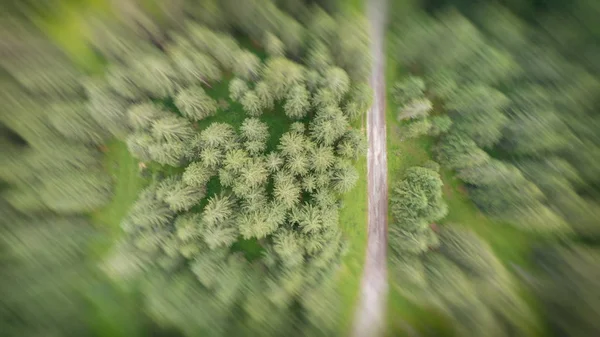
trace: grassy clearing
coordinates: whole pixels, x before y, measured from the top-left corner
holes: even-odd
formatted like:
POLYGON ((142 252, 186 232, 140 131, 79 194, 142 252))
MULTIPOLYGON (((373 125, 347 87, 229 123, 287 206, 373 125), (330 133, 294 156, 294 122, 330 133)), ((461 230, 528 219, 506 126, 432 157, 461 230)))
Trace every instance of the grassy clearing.
POLYGON ((115 140, 108 144, 104 159, 107 172, 111 175, 114 180, 114 195, 110 203, 101 209, 91 214, 91 218, 100 230, 106 234, 107 238, 107 242, 103 242, 100 246, 105 248, 117 239, 121 233, 120 224, 121 220, 126 214, 130 207, 136 201, 139 191, 145 186, 146 181, 140 174, 137 160, 128 152, 126 144, 120 141, 115 140))
MULTIPOLYGON (((107 252, 122 234, 120 224, 130 207, 137 199, 139 191, 147 184, 148 180, 143 178, 140 174, 137 160, 128 152, 126 144, 120 141, 114 140, 107 145, 104 161, 106 170, 114 180, 114 195, 110 203, 103 208, 91 214, 91 219, 102 234, 96 244, 91 247, 92 255, 92 261, 97 261, 103 258, 107 252)), ((87 291, 85 295, 89 302, 89 314, 87 315, 90 326, 96 336, 103 337, 130 337, 141 336, 146 323, 137 308, 139 304, 134 295, 124 290, 103 275, 98 274, 98 281, 95 286, 87 291)))

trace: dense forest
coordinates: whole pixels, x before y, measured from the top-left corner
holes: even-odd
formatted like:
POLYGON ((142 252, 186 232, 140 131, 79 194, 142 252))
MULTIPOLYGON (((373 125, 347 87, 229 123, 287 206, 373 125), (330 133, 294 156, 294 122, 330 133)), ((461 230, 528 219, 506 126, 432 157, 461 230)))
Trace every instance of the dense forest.
POLYGON ((438 304, 453 317, 457 335, 524 335, 534 334, 518 327, 534 323, 533 317, 504 268, 509 266, 538 299, 539 314, 551 333, 563 336, 586 336, 596 334, 599 326, 590 318, 598 314, 599 304, 591 294, 600 291, 591 263, 597 262, 597 233, 600 210, 598 202, 598 164, 597 113, 600 84, 594 59, 598 36, 590 15, 599 11, 592 1, 576 1, 568 5, 556 2, 471 4, 467 2, 442 2, 428 2, 422 10, 398 16, 391 29, 397 32, 392 39, 393 57, 406 67, 404 76, 395 83, 391 91, 404 139, 431 138, 430 156, 440 164, 424 161, 423 166, 408 169, 390 199, 394 223, 390 230, 393 264, 401 284, 409 283, 419 290, 421 301, 438 304), (508 261, 502 266, 487 245, 474 233, 466 232, 454 223, 435 225, 449 213, 442 196, 442 180, 434 173, 441 165, 448 177, 453 176, 462 181, 461 189, 483 214, 504 226, 513 225, 533 239, 527 258, 533 267, 529 271, 508 261))
POLYGON ((367 200, 388 203, 387 248, 388 283, 386 336, 594 336, 600 334, 600 248, 600 122, 599 5, 593 0, 500 1, 434 0, 411 1, 273 0, 109 0, 55 1, 8 1, 0 20, 1 107, 0 112, 0 266, 0 331, 7 336, 332 336, 351 335, 352 314, 359 305, 360 279, 368 253, 367 200), (366 131, 376 93, 372 67, 374 51, 372 22, 374 9, 387 14, 384 53, 389 197, 366 195, 367 161, 373 159, 366 131))

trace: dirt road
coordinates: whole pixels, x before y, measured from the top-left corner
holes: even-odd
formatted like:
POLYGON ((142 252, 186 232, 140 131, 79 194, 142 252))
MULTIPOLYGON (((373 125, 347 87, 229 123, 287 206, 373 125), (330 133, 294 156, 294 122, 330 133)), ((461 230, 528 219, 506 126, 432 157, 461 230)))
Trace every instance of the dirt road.
POLYGON ((368 164, 368 238, 366 258, 363 274, 360 297, 354 320, 352 337, 377 337, 383 334, 385 326, 385 313, 388 288, 386 263, 388 198, 385 111, 385 79, 384 75, 385 63, 384 47, 386 0, 368 0, 368 16, 370 24, 371 44, 371 50, 373 61, 370 83, 374 91, 374 101, 367 117, 367 130, 369 147, 367 156, 368 164))

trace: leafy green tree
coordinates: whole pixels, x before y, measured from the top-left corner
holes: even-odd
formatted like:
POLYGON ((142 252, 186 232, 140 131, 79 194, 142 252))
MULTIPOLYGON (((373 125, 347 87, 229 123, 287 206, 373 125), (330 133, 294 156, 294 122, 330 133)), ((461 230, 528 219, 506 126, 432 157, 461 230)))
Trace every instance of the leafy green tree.
POLYGON ((155 141, 149 133, 143 132, 136 132, 129 135, 126 140, 127 147, 129 151, 133 156, 142 161, 149 161, 153 159, 150 149, 155 143, 155 141))
POLYGON ((426 134, 430 131, 431 127, 431 122, 427 117, 422 119, 416 120, 411 122, 406 125, 404 136, 408 138, 416 138, 426 134))
POLYGON ((582 186, 583 182, 577 169, 565 160, 557 157, 548 157, 544 160, 531 159, 525 160, 521 160, 517 163, 519 168, 526 178, 538 186, 545 196, 549 206, 563 217, 580 237, 591 238, 597 236, 595 222, 599 209, 592 200, 578 192, 576 186, 582 186))
POLYGON ((247 152, 241 149, 237 149, 229 151, 225 154, 225 158, 223 162, 223 166, 227 169, 233 172, 238 173, 245 165, 249 163, 252 159, 247 152))
POLYGON ((306 203, 301 206, 292 210, 297 213, 294 217, 296 218, 296 221, 304 233, 312 233, 317 232, 322 229, 323 221, 322 214, 321 210, 317 207, 311 204, 306 203))
POLYGON ((574 140, 574 138, 568 127, 555 110, 551 109, 540 111, 516 111, 507 126, 503 137, 507 140, 501 145, 508 150, 517 154, 524 155, 536 155, 542 153, 563 151, 567 149, 574 140))
POLYGON ((145 54, 130 61, 131 70, 133 74, 133 79, 137 86, 147 93, 152 97, 159 98, 164 98, 175 93, 180 84, 179 74, 175 69, 168 58, 163 54, 145 54))
POLYGON ((450 69, 444 70, 438 70, 434 72, 427 74, 425 80, 426 78, 428 92, 434 97, 442 99, 448 99, 453 96, 455 96, 460 89, 459 86, 461 80, 456 72, 450 69))
POLYGON ((467 137, 457 132, 453 131, 442 137, 435 151, 437 160, 444 166, 455 169, 459 169, 486 163, 489 159, 489 155, 479 148, 474 141, 467 137))
POLYGON ((360 81, 366 79, 369 73, 371 65, 371 56, 369 48, 370 44, 370 38, 368 32, 368 23, 365 18, 355 13, 347 15, 340 15, 336 17, 336 23, 335 36, 333 40, 327 41, 333 45, 332 49, 336 63, 342 67, 348 74, 352 80, 360 81))
POLYGON ((300 122, 294 122, 290 125, 289 130, 291 132, 296 133, 302 135, 304 135, 306 131, 306 126, 304 123, 300 122))
POLYGON ((269 212, 264 209, 259 210, 249 213, 245 213, 241 215, 238 219, 240 230, 241 235, 246 239, 256 238, 259 239, 264 238, 268 235, 272 234, 276 231, 278 227, 278 223, 269 218, 269 212))
POLYGON ((231 197, 224 194, 214 196, 208 199, 208 203, 205 207, 202 213, 202 218, 204 223, 208 226, 214 225, 224 221, 233 216, 234 212, 235 200, 231 197))
POLYGON ((182 176, 182 181, 186 184, 193 187, 199 188, 205 186, 208 181, 217 173, 203 162, 193 162, 185 168, 185 170, 182 176))
POLYGON ((336 150, 338 155, 351 159, 356 160, 361 156, 367 154, 368 145, 364 134, 359 131, 355 129, 351 129, 345 133, 341 140, 338 144, 336 150))
POLYGON ((166 227, 170 223, 174 216, 174 212, 169 208, 167 204, 157 198, 156 193, 157 185, 153 184, 141 191, 139 196, 133 205, 125 218, 121 223, 121 226, 126 233, 134 234, 140 230, 153 227, 162 228, 166 227))
POLYGON ((396 103, 401 105, 406 104, 416 99, 422 99, 425 95, 425 82, 422 78, 414 76, 409 76, 400 81, 394 84, 393 89, 393 95, 396 103))
POLYGON ((431 123, 431 127, 429 131, 430 135, 435 136, 433 137, 439 136, 449 131, 451 127, 453 122, 451 118, 447 115, 437 115, 439 116, 434 116, 430 118, 431 123))
POLYGON ((169 55, 173 62, 175 67, 185 81, 186 83, 193 84, 200 82, 206 84, 213 81, 217 81, 222 78, 222 74, 216 61, 210 56, 204 53, 192 50, 192 46, 187 47, 185 46, 176 45, 168 50, 169 55))
POLYGON ((274 197, 284 206, 288 209, 290 209, 300 202, 301 188, 296 179, 289 173, 284 171, 280 171, 275 175, 274 182, 274 197))
POLYGON ((337 24, 334 18, 325 9, 325 7, 316 6, 312 8, 311 7, 310 24, 307 25, 311 36, 317 40, 326 41, 330 41, 336 37, 337 24))
POLYGON ((253 141, 249 141, 244 143, 245 149, 250 153, 253 155, 256 155, 261 153, 265 151, 267 147, 267 146, 266 142, 255 140, 253 141))
POLYGON ((221 150, 217 148, 205 148, 200 154, 200 158, 205 165, 210 169, 214 169, 218 168, 222 161, 224 156, 221 150))
POLYGON ((174 222, 175 234, 178 239, 185 241, 200 239, 202 237, 202 233, 203 225, 201 217, 199 214, 185 214, 177 216, 174 222))
POLYGON ((238 232, 234 222, 235 201, 232 197, 225 195, 219 195, 208 198, 208 203, 204 208, 202 215, 202 219, 205 230, 203 236, 205 242, 211 250, 221 246, 229 246, 237 240, 238 232))
POLYGON ((126 111, 128 107, 129 102, 121 97, 121 92, 112 90, 104 83, 98 83, 98 80, 92 79, 85 83, 86 94, 88 98, 87 107, 89 113, 94 120, 106 130, 119 137, 125 136, 128 132, 126 111))
POLYGON ((246 112, 251 116, 256 117, 260 116, 263 112, 263 104, 261 100, 255 91, 249 90, 243 95, 240 101, 243 107, 245 112, 246 112))
POLYGON ((316 116, 310 125, 310 131, 312 138, 325 145, 332 145, 344 134, 349 127, 349 123, 340 109, 335 107, 326 107, 328 108, 319 109, 316 116))
POLYGON ((303 83, 304 79, 304 72, 302 66, 292 61, 282 57, 275 58, 271 58, 267 61, 263 70, 263 79, 268 85, 272 89, 273 97, 278 100, 285 98, 290 89, 295 85, 303 83))
POLYGON ((338 106, 339 102, 336 96, 328 89, 324 88, 319 88, 313 98, 313 106, 318 109, 323 109, 332 106, 338 106))
POLYGON ((209 52, 213 58, 220 62, 223 69, 232 69, 235 65, 235 56, 240 49, 240 48, 236 40, 229 35, 224 33, 213 33, 210 43, 211 43, 209 52))
POLYGON ((266 32, 264 36, 263 41, 263 45, 267 53, 271 57, 281 57, 285 55, 285 46, 277 36, 270 32, 266 32))
POLYGON ((142 130, 149 129, 151 126, 153 121, 168 116, 168 113, 155 104, 153 103, 145 102, 132 105, 127 109, 127 114, 130 126, 136 130, 142 130))
POLYGON ((305 151, 306 145, 305 145, 308 141, 305 136, 299 133, 295 132, 286 132, 281 136, 278 148, 284 156, 289 157, 293 157, 301 154, 305 151))
POLYGON ((75 141, 93 144, 100 144, 108 135, 101 125, 96 122, 96 120, 92 119, 85 105, 73 102, 74 103, 55 103, 50 106, 51 113, 48 116, 50 124, 60 133, 67 138, 75 141))
POLYGON ((195 205, 198 204, 205 194, 204 188, 195 187, 186 184, 182 181, 178 179, 174 184, 170 184, 167 188, 168 190, 164 192, 161 197, 169 206, 171 210, 178 212, 188 210, 195 205))
POLYGON ((448 209, 442 197, 442 183, 439 173, 423 167, 412 167, 406 171, 404 179, 393 188, 391 200, 391 209, 395 224, 390 229, 390 234, 397 243, 392 248, 400 252, 405 252, 416 254, 426 251, 430 247, 436 246, 438 241, 428 225, 442 218, 447 214, 448 209))
POLYGON ((270 172, 274 173, 280 170, 284 163, 284 161, 282 157, 276 152, 271 152, 266 156, 265 163, 267 167, 270 172))
POLYGON ((520 171, 513 165, 503 163, 502 161, 492 159, 479 165, 467 167, 460 170, 458 174, 459 178, 469 184, 478 186, 481 185, 492 185, 500 183, 507 180, 515 180, 519 181, 519 184, 524 183, 525 179, 520 171))
POLYGON ((597 268, 595 266, 600 256, 595 248, 580 246, 560 248, 548 248, 537 252, 537 259, 544 271, 536 285, 535 291, 541 299, 548 316, 548 323, 559 332, 571 336, 587 336, 596 334, 599 330, 598 323, 595 314, 599 309, 599 304, 597 294, 600 288, 598 282, 597 268))
POLYGON ((285 114, 290 118, 295 119, 299 119, 304 117, 307 113, 310 106, 309 93, 303 85, 294 85, 289 91, 287 95, 286 100, 284 107, 285 114))
POLYGON ((346 103, 344 109, 343 109, 345 113, 351 121, 355 120, 359 118, 365 114, 367 110, 371 107, 373 99, 373 91, 367 83, 362 82, 352 86, 349 95, 350 99, 346 103))
MULTIPOLYGON (((425 273, 425 266, 419 255, 400 255, 391 253, 390 256, 390 266, 389 270, 391 275, 396 282, 403 282, 402 293, 409 298, 421 301, 424 297, 423 292, 427 287, 427 281, 425 273)), ((422 251, 420 248, 416 251, 422 251)))
POLYGON ((491 108, 487 109, 485 108, 477 110, 474 103, 473 108, 469 108, 465 111, 453 116, 453 127, 463 134, 470 137, 481 147, 490 147, 497 143, 502 136, 502 132, 509 119, 499 110, 491 108))
POLYGON ((331 147, 323 146, 317 146, 312 149, 311 154, 311 161, 313 164, 314 171, 323 172, 329 169, 334 163, 335 159, 335 155, 331 147))
POLYGON ((246 118, 240 127, 241 135, 245 141, 260 141, 265 142, 269 138, 268 125, 256 118, 246 118))
POLYGON ((454 95, 451 96, 445 103, 445 107, 450 111, 460 114, 478 113, 481 111, 500 111, 505 108, 506 108, 510 101, 503 93, 491 87, 483 85, 473 85, 464 87, 454 95))
POLYGON ((419 255, 439 245, 439 241, 436 235, 429 229, 424 222, 420 227, 415 229, 405 229, 401 227, 392 227, 389 232, 389 236, 393 240, 394 244, 392 248, 398 256, 408 256, 419 255))
POLYGON ((187 141, 193 136, 194 132, 189 122, 182 118, 175 116, 168 116, 152 121, 151 132, 154 138, 158 140, 163 140, 168 142, 187 141))
POLYGON ((423 118, 427 117, 433 108, 433 104, 426 98, 419 99, 414 99, 403 105, 399 109, 398 120, 423 118))
POLYGON ((332 176, 333 188, 339 193, 345 193, 351 190, 355 186, 357 181, 359 177, 358 173, 353 165, 349 161, 341 160, 335 163, 333 177, 332 176))
POLYGON ((131 100, 135 100, 144 97, 144 93, 142 88, 138 86, 137 82, 133 77, 133 71, 125 65, 112 65, 108 67, 106 79, 109 86, 112 90, 119 93, 119 95, 131 100))
POLYGON ((535 232, 561 234, 569 232, 569 227, 557 213, 543 204, 543 195, 537 186, 526 180, 521 181, 517 188, 516 182, 508 180, 506 185, 502 185, 502 189, 492 186, 484 186, 472 189, 469 193, 472 199, 479 208, 491 216, 502 219, 514 224, 523 229, 535 232))
POLYGON ((514 57, 506 50, 487 45, 482 48, 477 50, 469 59, 465 60, 459 71, 462 77, 472 80, 476 80, 482 83, 493 85, 502 82, 508 81, 520 74, 521 70, 514 57))
POLYGON ((308 51, 307 60, 307 64, 310 68, 322 73, 326 71, 326 69, 332 66, 334 62, 330 51, 326 44, 318 40, 313 43, 308 51))
POLYGON ((5 152, 4 160, 0 166, 0 172, 2 179, 8 182, 16 184, 22 183, 28 185, 34 182, 42 180, 46 175, 54 175, 69 172, 82 172, 88 170, 102 169, 102 164, 100 152, 91 147, 64 142, 59 139, 51 139, 51 144, 34 148, 29 147, 23 148, 20 146, 8 147, 4 144, 3 149, 5 152))
POLYGON ((199 141, 200 141, 203 147, 220 148, 225 148, 227 144, 235 143, 236 139, 236 133, 232 126, 226 123, 212 123, 200 133, 199 141))
MULTIPOLYGON (((327 282, 324 286, 313 288, 303 295, 301 299, 304 310, 307 312, 308 320, 312 323, 310 324, 320 331, 326 331, 325 334, 335 330, 337 321, 336 318, 340 311, 339 299, 336 294, 334 287, 331 283, 334 282, 327 282)), ((314 333, 316 336, 317 332, 314 333)))
POLYGON ((155 161, 163 165, 168 165, 176 167, 180 166, 184 163, 186 158, 189 158, 189 150, 184 142, 180 141, 169 141, 156 143, 151 144, 148 150, 151 158, 155 161))
POLYGON ((174 99, 175 104, 186 118, 196 121, 206 118, 215 114, 217 110, 217 102, 213 99, 200 87, 196 86, 197 87, 189 87, 178 92, 174 99))
POLYGON ((443 226, 438 233, 440 240, 440 252, 470 274, 477 277, 497 277, 505 272, 504 268, 489 246, 473 232, 453 226, 443 226))
POLYGON ((321 85, 322 81, 322 77, 320 73, 313 69, 309 68, 305 70, 305 83, 307 88, 311 93, 315 93, 319 88, 321 85))
POLYGON ((300 153, 287 158, 285 167, 288 171, 294 175, 299 175, 304 176, 309 172, 310 164, 309 158, 307 153, 300 153))
POLYGON ((229 94, 230 98, 234 101, 240 101, 249 90, 249 89, 246 83, 246 82, 239 78, 235 78, 230 81, 229 86, 229 94))
POLYGON ((274 99, 273 94, 271 89, 267 83, 263 81, 258 81, 255 87, 255 93, 258 98, 260 102, 260 106, 265 110, 269 110, 273 109, 274 105, 274 99))
POLYGON ((273 247, 274 251, 285 265, 289 267, 293 267, 302 263, 304 259, 302 252, 303 249, 300 236, 295 232, 289 229, 281 228, 274 234, 274 243, 273 247))
POLYGON ((338 67, 329 67, 324 73, 323 79, 323 83, 324 87, 330 90, 337 99, 339 101, 349 91, 350 87, 350 80, 346 72, 342 69, 338 67))
POLYGON ((265 184, 269 176, 268 170, 264 162, 258 158, 255 158, 247 163, 241 170, 240 181, 249 189, 253 189, 265 184))
POLYGON ((253 53, 249 51, 245 50, 240 50, 235 56, 235 62, 233 66, 233 71, 235 75, 249 81, 255 78, 259 74, 260 66, 260 59, 253 53))
POLYGON ((462 61, 467 59, 482 47, 482 37, 475 26, 456 10, 443 13, 437 20, 423 15, 415 15, 405 22, 400 29, 401 33, 397 41, 396 48, 399 58, 408 64, 419 64, 429 71, 435 71, 455 67, 462 61))
POLYGON ((105 205, 110 199, 112 195, 111 182, 109 177, 102 172, 88 171, 90 172, 70 172, 56 176, 49 176, 44 179, 40 185, 36 187, 39 196, 44 203, 50 209, 60 213, 74 213, 91 211, 99 208, 105 205))
POLYGON ((459 177, 473 186, 470 190, 470 195, 474 202, 484 211, 491 215, 519 224, 525 228, 548 232, 561 232, 565 230, 565 224, 559 216, 542 204, 544 200, 544 195, 536 185, 526 179, 520 171, 515 167, 497 160, 493 160, 474 166, 459 170, 459 177))

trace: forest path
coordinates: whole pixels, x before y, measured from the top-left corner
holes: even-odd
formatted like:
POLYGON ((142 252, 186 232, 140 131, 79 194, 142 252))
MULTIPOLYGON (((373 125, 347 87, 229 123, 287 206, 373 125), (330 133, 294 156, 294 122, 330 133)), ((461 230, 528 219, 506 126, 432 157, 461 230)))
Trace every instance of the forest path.
POLYGON ((369 147, 367 156, 368 166, 368 234, 367 249, 358 307, 355 314, 354 325, 352 333, 352 337, 375 337, 382 336, 385 330, 386 299, 388 291, 387 272, 386 265, 388 197, 385 110, 385 61, 384 46, 385 34, 386 0, 367 0, 367 7, 371 40, 372 67, 370 82, 374 92, 373 104, 367 115, 367 130, 369 147))

